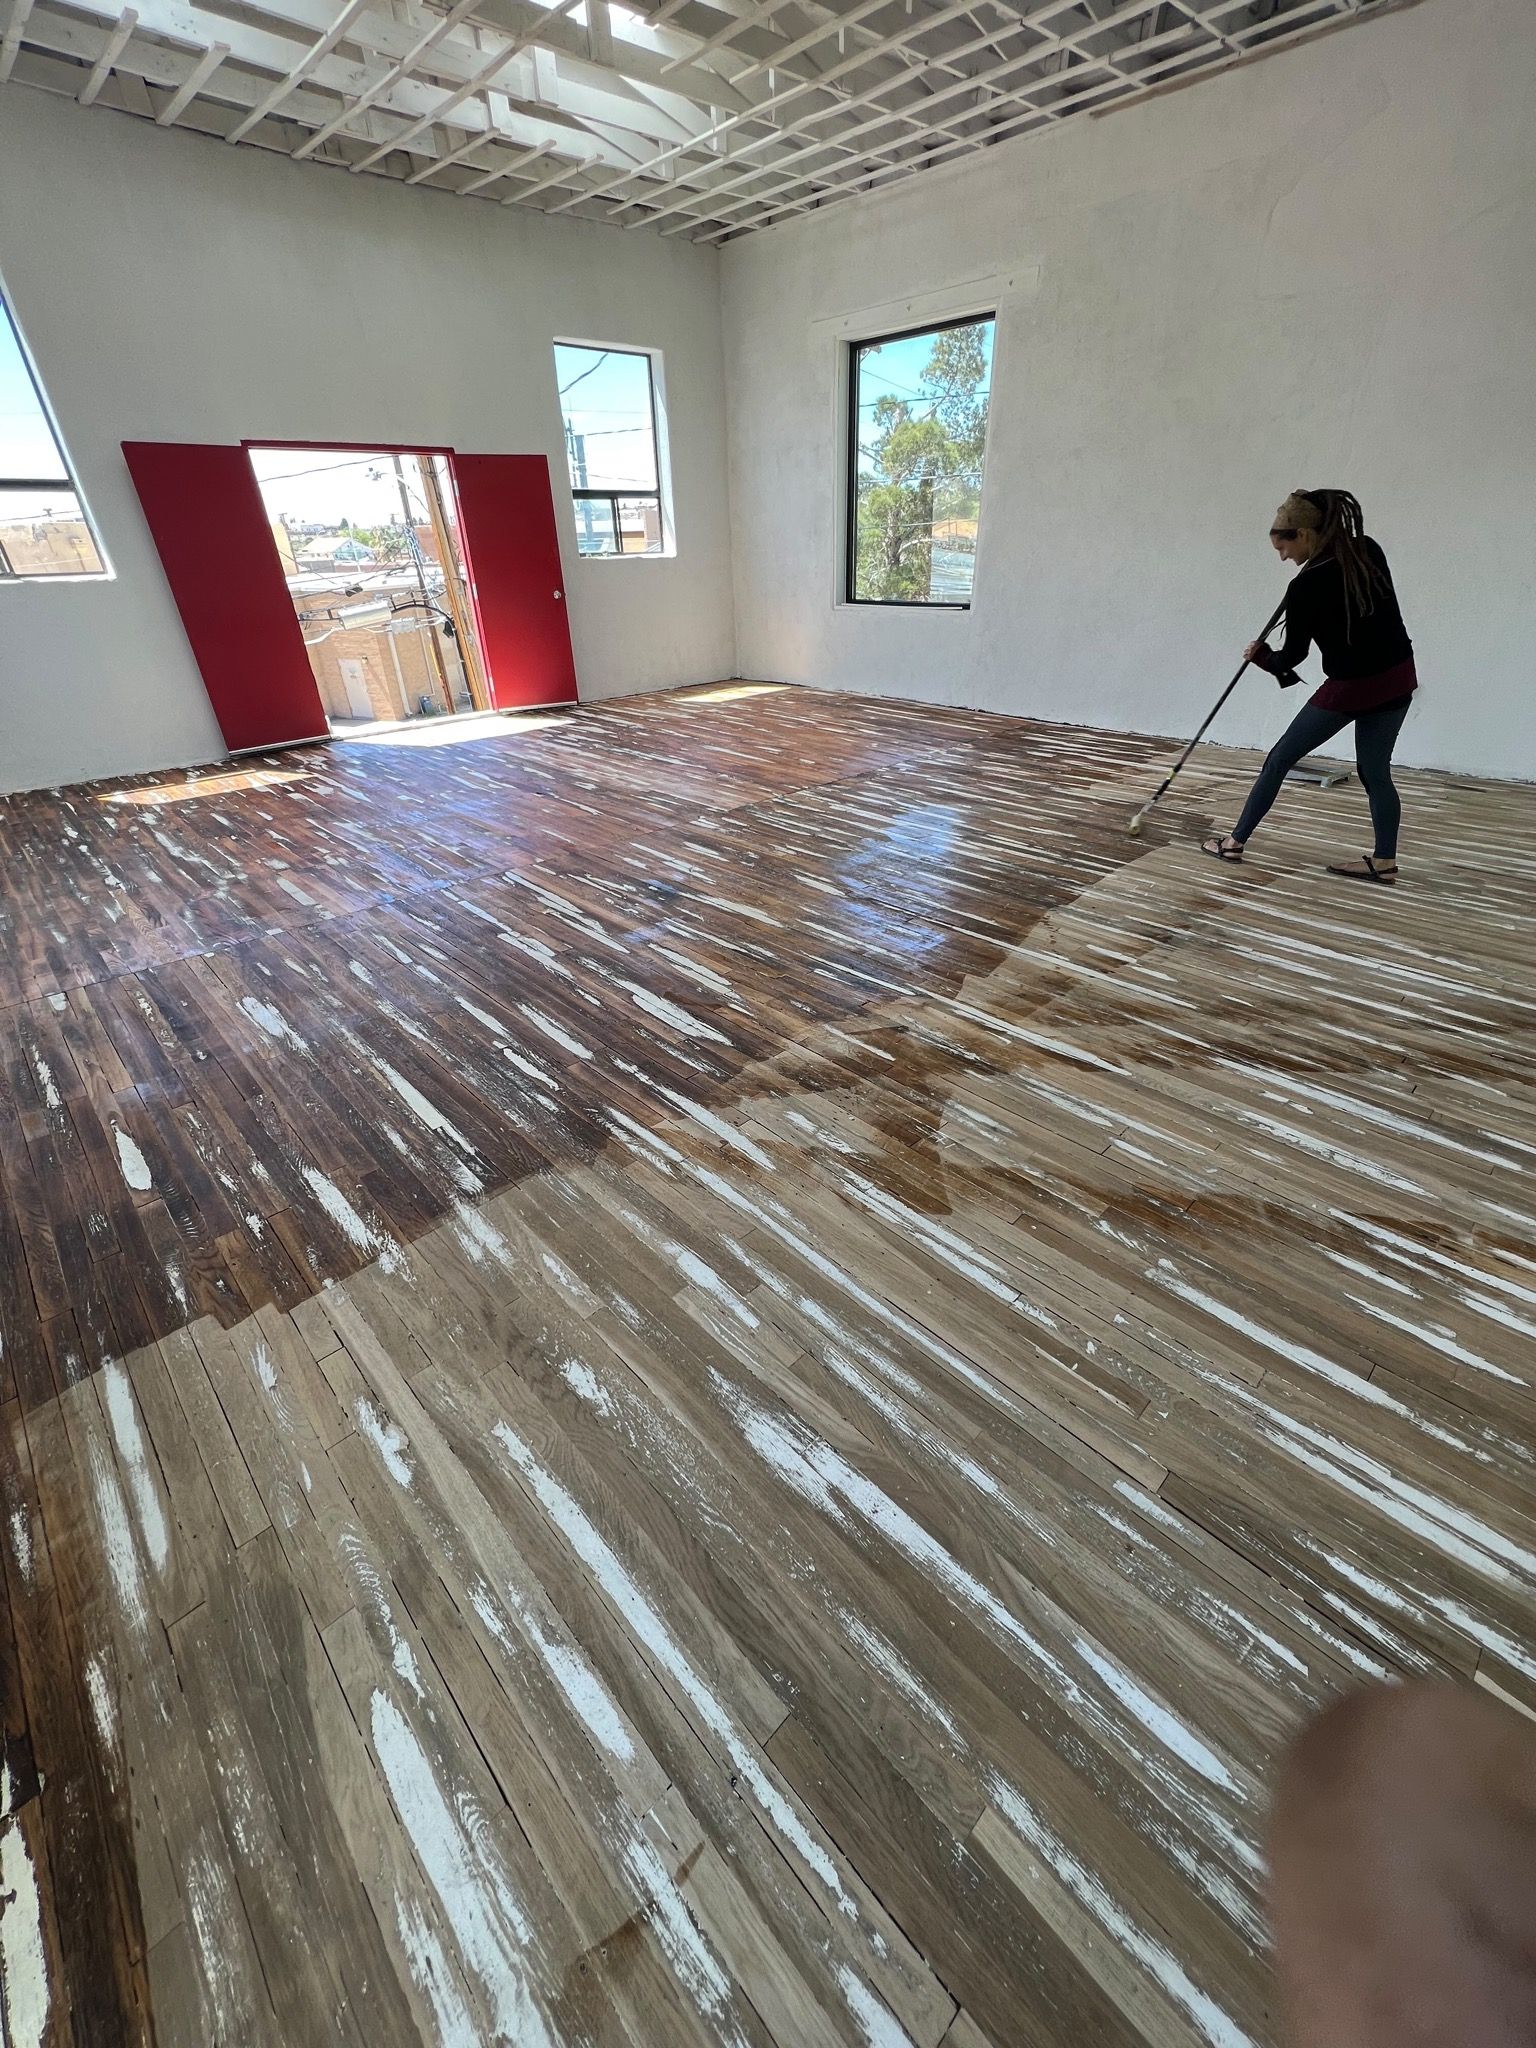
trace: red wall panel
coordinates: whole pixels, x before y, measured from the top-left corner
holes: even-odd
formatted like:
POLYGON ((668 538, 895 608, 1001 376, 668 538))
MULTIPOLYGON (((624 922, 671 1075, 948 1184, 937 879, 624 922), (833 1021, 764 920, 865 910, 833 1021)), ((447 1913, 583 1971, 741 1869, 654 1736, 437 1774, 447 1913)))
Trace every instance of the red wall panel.
POLYGON ((249 457, 241 446, 125 441, 123 451, 223 736, 231 752, 327 737, 327 721, 249 457))
POLYGON ((577 701, 577 688, 548 464, 545 456, 456 455, 451 458, 465 559, 485 666, 494 704, 500 709, 577 701))

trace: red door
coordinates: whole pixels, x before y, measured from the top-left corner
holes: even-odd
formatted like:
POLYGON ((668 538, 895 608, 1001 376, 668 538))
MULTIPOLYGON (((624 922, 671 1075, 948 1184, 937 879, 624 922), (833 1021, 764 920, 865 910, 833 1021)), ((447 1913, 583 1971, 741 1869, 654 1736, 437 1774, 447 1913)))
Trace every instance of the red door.
POLYGON ((241 446, 125 441, 123 451, 224 739, 231 752, 257 750, 328 737, 327 721, 249 456, 241 446))
POLYGON ((542 455, 452 455, 463 551, 486 673, 494 705, 502 710, 577 701, 576 679, 548 463, 542 455))

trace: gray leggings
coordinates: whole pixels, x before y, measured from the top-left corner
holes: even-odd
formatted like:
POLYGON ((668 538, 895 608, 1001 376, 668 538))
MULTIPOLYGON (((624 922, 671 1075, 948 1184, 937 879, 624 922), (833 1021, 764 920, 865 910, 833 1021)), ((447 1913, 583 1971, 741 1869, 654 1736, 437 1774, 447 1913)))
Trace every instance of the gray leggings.
POLYGON ((1374 859, 1395 861, 1401 806, 1391 775, 1391 755, 1412 701, 1411 694, 1358 715, 1306 704, 1269 754, 1251 790, 1232 836, 1245 843, 1275 802, 1287 773, 1302 759, 1338 735, 1351 721, 1355 725, 1356 768, 1368 799, 1375 836, 1374 859))

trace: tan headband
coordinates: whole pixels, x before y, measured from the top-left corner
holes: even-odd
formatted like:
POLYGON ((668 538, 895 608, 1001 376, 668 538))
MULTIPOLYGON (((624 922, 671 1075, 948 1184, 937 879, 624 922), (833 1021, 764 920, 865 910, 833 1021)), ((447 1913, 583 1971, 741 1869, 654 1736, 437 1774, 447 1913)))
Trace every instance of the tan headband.
POLYGON ((1320 531, 1323 523, 1323 515, 1319 507, 1299 491, 1290 494, 1277 511, 1273 523, 1275 527, 1320 531))

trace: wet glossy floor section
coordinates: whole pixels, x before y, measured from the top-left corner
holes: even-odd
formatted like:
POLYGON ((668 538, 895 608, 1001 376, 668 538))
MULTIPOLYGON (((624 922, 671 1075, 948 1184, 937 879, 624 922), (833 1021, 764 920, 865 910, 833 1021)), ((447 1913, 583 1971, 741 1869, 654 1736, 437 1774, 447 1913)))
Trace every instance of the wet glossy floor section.
POLYGON ((1321 1700, 1380 1674, 1454 1672, 1531 1707, 1536 1163, 1532 1124, 1536 792, 1409 775, 1402 887, 1327 882, 1319 863, 1362 840, 1360 791, 1293 789, 1242 869, 1201 860, 1190 835, 1231 805, 1248 757, 1211 755, 1144 840, 1123 829, 1174 750, 1156 742, 915 706, 740 687, 627 702, 457 746, 348 748, 0 801, 0 1534, 5 1586, 0 1926, 6 2044, 548 2045, 992 2048, 1274 2043, 1261 1899, 1265 1793, 1278 1743, 1321 1700))

